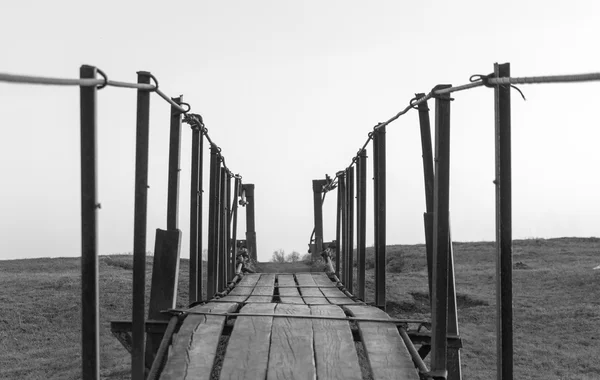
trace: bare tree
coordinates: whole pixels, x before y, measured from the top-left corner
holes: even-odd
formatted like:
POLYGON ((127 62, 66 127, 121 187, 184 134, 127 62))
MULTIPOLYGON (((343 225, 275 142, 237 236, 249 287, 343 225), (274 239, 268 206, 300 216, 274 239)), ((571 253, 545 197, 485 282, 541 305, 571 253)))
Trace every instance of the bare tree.
POLYGON ((287 256, 286 261, 295 263, 296 262, 300 261, 300 255, 297 251, 293 251, 287 256))
POLYGON ((286 262, 285 253, 286 252, 282 249, 280 249, 278 250, 273 252, 271 262, 282 263, 286 262))

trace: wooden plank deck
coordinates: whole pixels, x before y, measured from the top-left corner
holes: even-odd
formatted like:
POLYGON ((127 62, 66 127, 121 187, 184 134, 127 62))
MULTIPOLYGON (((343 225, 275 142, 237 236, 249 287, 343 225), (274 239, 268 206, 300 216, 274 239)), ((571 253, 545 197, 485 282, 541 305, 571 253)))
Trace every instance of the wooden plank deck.
POLYGON ((247 274, 227 296, 210 303, 192 308, 190 312, 227 313, 231 316, 190 314, 185 319, 171 346, 170 352, 160 379, 223 379, 230 380, 253 379, 281 380, 296 379, 343 380, 361 380, 364 373, 369 373, 373 380, 418 380, 418 374, 395 324, 376 322, 351 322, 343 319, 348 315, 366 318, 390 319, 385 312, 348 298, 325 273, 300 273, 296 274, 247 274), (365 350, 367 359, 361 359, 357 353, 358 335, 365 350), (352 334, 352 325, 358 326, 359 334, 352 334), (303 315, 311 318, 297 318, 292 315, 303 315), (324 317, 338 317, 342 320, 328 319, 324 317))

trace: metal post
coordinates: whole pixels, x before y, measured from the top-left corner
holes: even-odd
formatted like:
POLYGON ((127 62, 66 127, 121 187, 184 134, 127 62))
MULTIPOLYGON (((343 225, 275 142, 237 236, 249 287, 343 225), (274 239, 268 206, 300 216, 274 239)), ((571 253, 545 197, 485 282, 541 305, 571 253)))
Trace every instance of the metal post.
POLYGON ((327 182, 324 180, 312 180, 313 188, 314 219, 315 239, 315 249, 312 255, 313 260, 318 259, 323 251, 323 223, 322 200, 322 193, 323 187, 327 182))
MULTIPOLYGON (((459 337, 457 302, 456 296, 453 249, 451 235, 451 228, 449 222, 449 228, 448 233, 449 237, 448 248, 448 305, 447 334, 453 336, 459 337)), ((461 380, 462 378, 460 347, 448 347, 447 358, 448 380, 461 380)))
POLYGON ((226 285, 225 282, 227 267, 227 246, 226 242, 227 238, 227 201, 226 197, 227 171, 225 167, 221 167, 220 178, 221 178, 219 196, 219 249, 218 253, 219 257, 218 262, 218 270, 217 291, 223 290, 226 285))
MULTIPOLYGON (((449 257, 448 253, 449 243, 449 202, 450 138, 450 94, 436 95, 436 119, 435 123, 436 143, 435 177, 434 182, 434 216, 433 249, 432 326, 432 336, 431 373, 433 377, 447 378, 447 341, 448 271, 449 257)), ((434 90, 449 87, 449 85, 435 86, 434 90)))
MULTIPOLYGON (((424 215, 427 266, 428 272, 428 279, 430 303, 433 305, 432 298, 432 267, 433 245, 433 218, 434 170, 431 132, 428 103, 425 101, 418 105, 421 139, 425 189, 426 211, 424 215)), ((425 94, 416 94, 417 99, 425 96, 425 94)))
MULTIPOLYGON (((132 380, 143 380, 145 368, 145 283, 146 261, 147 205, 149 148, 149 118, 150 92, 146 90, 137 90, 136 158, 135 185, 134 225, 133 270, 133 298, 132 321, 132 380)), ((138 84, 150 84, 150 73, 141 71, 138 75, 138 84)))
POLYGON ((342 242, 342 234, 343 206, 343 199, 345 190, 344 181, 344 172, 340 170, 336 175, 338 182, 336 224, 336 275, 341 278, 340 267, 341 258, 342 242))
POLYGON ((366 185, 367 177, 366 167, 367 163, 367 157, 366 150, 364 149, 359 152, 356 168, 357 184, 357 287, 358 285, 357 294, 358 298, 364 301, 365 297, 366 250, 366 201, 367 189, 366 185))
POLYGON ((255 204, 254 191, 255 187, 254 184, 244 184, 243 189, 245 192, 247 202, 246 209, 246 233, 247 247, 249 251, 249 256, 251 260, 257 261, 257 247, 255 225, 255 204))
POLYGON ((345 169, 342 176, 343 180, 342 207, 341 208, 341 238, 340 236, 341 244, 340 258, 341 268, 341 281, 345 286, 347 283, 347 258, 348 244, 347 240, 348 224, 348 212, 347 201, 348 197, 347 182, 347 174, 345 169))
POLYGON ((217 265, 219 244, 218 236, 219 206, 220 172, 220 157, 217 145, 211 144, 210 159, 210 178, 209 201, 208 241, 207 284, 207 299, 212 298, 216 292, 218 271, 217 265))
POLYGON ((189 304, 197 301, 202 298, 199 277, 201 278, 201 273, 202 263, 200 242, 201 240, 201 221, 202 217, 200 212, 201 204, 201 194, 200 179, 202 170, 201 163, 202 161, 201 148, 203 136, 199 129, 192 127, 192 143, 191 166, 190 208, 190 250, 189 273, 189 304))
POLYGON ((375 130, 373 136, 374 162, 374 213, 375 227, 374 231, 375 247, 375 305, 385 310, 386 304, 386 251, 385 253, 386 245, 386 162, 385 125, 375 130))
MULTIPOLYGON (((170 130, 169 153, 168 183, 167 206, 167 230, 176 230, 178 227, 178 214, 179 192, 180 153, 181 149, 181 111, 171 105, 170 130)), ((181 104, 183 97, 181 96, 177 98, 172 98, 177 104, 181 104)))
POLYGON ((347 198, 348 211, 347 220, 347 257, 346 261, 347 265, 347 277, 345 285, 349 292, 353 293, 353 269, 354 267, 353 262, 354 228, 354 169, 350 167, 346 170, 348 179, 347 188, 348 195, 347 198))
MULTIPOLYGON (((96 106, 97 88, 80 86, 80 91, 81 177, 81 222, 82 244, 81 267, 81 287, 82 321, 81 327, 82 349, 82 379, 99 379, 99 300, 98 277, 97 228, 97 210, 99 206, 97 202, 97 166, 96 131, 97 127, 96 106)), ((80 69, 80 79, 96 79, 96 67, 84 65, 80 69)))
POLYGON ((232 174, 228 171, 226 179, 226 202, 225 206, 226 212, 225 218, 226 228, 226 242, 225 240, 226 248, 226 268, 225 287, 227 284, 234 276, 234 264, 232 260, 232 246, 231 242, 232 220, 232 215, 233 217, 231 202, 232 197, 231 188, 231 184, 232 174))
POLYGON ((204 134, 200 130, 199 143, 198 174, 198 193, 197 191, 198 213, 197 235, 198 247, 197 251, 198 259, 196 268, 197 294, 197 300, 203 299, 203 292, 204 288, 203 279, 203 268, 204 264, 202 255, 203 251, 203 194, 203 180, 204 134))
POLYGON ((241 181, 239 177, 240 176, 236 176, 234 182, 234 189, 232 203, 232 221, 233 219, 232 226, 231 240, 232 250, 232 264, 233 272, 232 279, 236 271, 235 265, 236 267, 237 248, 237 229, 238 207, 238 198, 241 185, 241 181))
MULTIPOLYGON (((497 85, 494 89, 495 129, 495 150, 496 178, 495 182, 496 194, 496 256, 497 280, 496 284, 497 306, 497 378, 504 380, 513 380, 513 324, 512 301, 512 210, 511 177, 511 108, 510 87, 497 85)), ((495 63, 494 72, 496 78, 510 77, 510 63, 500 64, 495 63)))

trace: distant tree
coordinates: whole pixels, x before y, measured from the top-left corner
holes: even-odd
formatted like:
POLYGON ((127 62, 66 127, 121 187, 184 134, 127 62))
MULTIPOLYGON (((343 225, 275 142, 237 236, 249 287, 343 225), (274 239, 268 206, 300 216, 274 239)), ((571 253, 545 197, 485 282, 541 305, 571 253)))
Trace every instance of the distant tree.
POLYGON ((273 252, 271 262, 279 263, 283 263, 286 262, 285 252, 283 249, 279 249, 279 250, 273 252))
POLYGON ((286 261, 295 263, 296 262, 300 261, 300 255, 297 251, 293 251, 286 257, 286 261))

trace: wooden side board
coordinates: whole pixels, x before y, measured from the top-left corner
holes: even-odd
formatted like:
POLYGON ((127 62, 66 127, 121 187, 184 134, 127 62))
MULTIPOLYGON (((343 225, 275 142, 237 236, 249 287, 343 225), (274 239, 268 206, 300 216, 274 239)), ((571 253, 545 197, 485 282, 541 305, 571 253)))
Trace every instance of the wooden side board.
MULTIPOLYGON (((267 376, 266 380, 287 380, 291 379, 302 380, 314 380, 316 375, 315 366, 315 358, 313 348, 313 340, 312 321, 309 319, 287 318, 278 317, 273 320, 271 339, 271 344, 267 376)), ((275 311, 276 314, 301 314, 310 315, 310 310, 307 305, 282 304, 277 304, 275 311)))
POLYGON ((300 294, 298 288, 292 287, 284 287, 287 286, 295 286, 297 285, 293 275, 291 274, 287 275, 283 275, 279 274, 278 277, 278 286, 285 286, 278 289, 281 303, 299 304, 303 304, 305 303, 300 294))
POLYGON ((314 273, 312 275, 313 279, 318 286, 321 286, 320 290, 330 303, 340 305, 344 305, 356 303, 352 299, 346 296, 343 292, 336 288, 331 288, 336 284, 330 280, 325 273, 314 273))
POLYGON ((237 318, 229 340, 221 371, 220 378, 222 380, 265 379, 267 373, 273 317, 243 317, 244 314, 258 313, 261 314, 273 314, 275 309, 276 304, 272 303, 258 303, 254 304, 248 304, 241 309, 240 314, 237 318))
POLYGON ((220 301, 237 302, 245 302, 252 292, 253 288, 257 283, 260 277, 260 274, 246 274, 240 281, 234 289, 225 297, 221 298, 220 301))
POLYGON ((274 290, 275 274, 261 274, 256 286, 253 290, 250 297, 246 301, 250 303, 252 302, 267 303, 271 303, 273 299, 274 290))
MULTIPOLYGON (((189 314, 185 319, 177 335, 173 341, 170 355, 161 375, 161 379, 173 380, 178 379, 191 379, 206 380, 210 379, 212 369, 218 345, 226 318, 225 316, 189 314)), ((237 308, 238 303, 210 303, 194 307, 189 311, 220 313, 234 312, 237 308)))
MULTIPOLYGON (((418 380, 419 376, 408 351, 401 337, 395 324, 375 322, 358 322, 359 333, 363 342, 374 380, 418 380)), ((384 311, 374 307, 358 305, 345 307, 353 317, 368 318, 391 319, 384 311)))
MULTIPOLYGON (((357 354, 351 331, 349 322, 340 320, 318 320, 313 320, 314 347, 316 362, 317 378, 320 380, 362 380, 362 376, 357 354)), ((325 316, 345 317, 345 314, 339 306, 331 305, 313 305, 309 307, 312 315, 325 316)))

